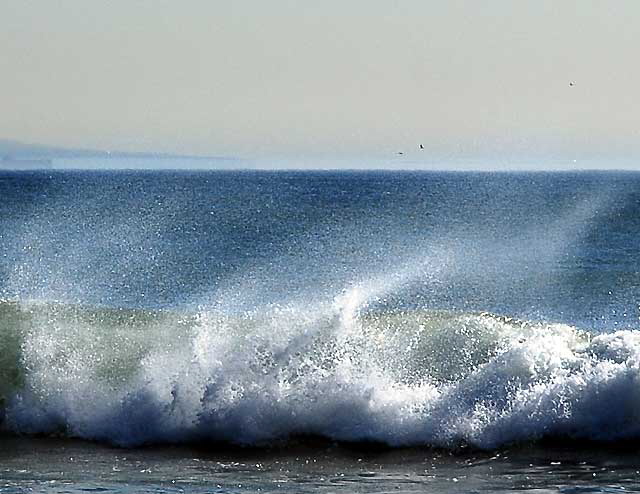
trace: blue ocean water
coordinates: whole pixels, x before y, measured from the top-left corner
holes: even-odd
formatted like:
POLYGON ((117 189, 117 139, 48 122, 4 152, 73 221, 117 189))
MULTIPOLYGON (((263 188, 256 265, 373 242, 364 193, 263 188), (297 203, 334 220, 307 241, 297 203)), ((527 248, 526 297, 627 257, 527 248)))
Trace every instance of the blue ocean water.
POLYGON ((388 306, 482 311, 606 330, 618 327, 636 327, 639 319, 640 174, 618 172, 566 173, 276 172, 147 172, 90 172, 4 173, 0 177, 1 293, 5 298, 32 299, 114 307, 164 308, 224 302, 244 309, 299 300, 331 298, 355 285, 378 282, 386 286, 375 300, 388 306))
POLYGON ((42 172, 0 172, 0 434, 0 491, 5 492, 143 492, 333 491, 337 486, 366 493, 382 490, 457 492, 533 489, 564 492, 636 490, 638 465, 631 457, 591 447, 587 455, 578 441, 615 448, 640 436, 640 172, 531 173, 178 171, 50 171, 42 172), (213 453, 163 449, 167 444, 222 448, 213 453), (335 449, 334 441, 359 448, 355 453, 335 449), (66 439, 19 439, 25 434, 66 439), (73 438, 98 441, 100 445, 72 442, 73 438), (371 453, 369 443, 383 449, 384 454, 371 453))
POLYGON ((4 432, 72 437, 127 447, 155 444, 202 443, 270 447, 308 436, 349 443, 373 442, 393 447, 477 448, 488 451, 544 439, 618 442, 640 438, 640 172, 537 173, 164 171, 48 171, 0 173, 0 411, 4 432))

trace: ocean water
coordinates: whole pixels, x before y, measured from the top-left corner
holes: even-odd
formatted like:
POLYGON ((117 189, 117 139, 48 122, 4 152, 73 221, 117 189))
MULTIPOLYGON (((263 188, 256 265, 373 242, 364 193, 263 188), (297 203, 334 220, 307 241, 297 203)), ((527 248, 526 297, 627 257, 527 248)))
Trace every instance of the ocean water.
POLYGON ((176 171, 0 172, 0 492, 156 492, 387 491, 484 492, 526 490, 576 492, 640 490, 637 440, 640 432, 640 172, 531 173, 176 171))

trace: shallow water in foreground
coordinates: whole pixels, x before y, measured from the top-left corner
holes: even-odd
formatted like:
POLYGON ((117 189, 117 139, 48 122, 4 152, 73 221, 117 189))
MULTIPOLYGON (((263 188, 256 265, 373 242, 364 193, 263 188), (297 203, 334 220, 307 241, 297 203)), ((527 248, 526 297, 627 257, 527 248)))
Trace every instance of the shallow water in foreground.
POLYGON ((594 445, 523 445, 492 452, 455 452, 426 449, 379 449, 362 445, 352 448, 332 444, 288 446, 282 449, 245 449, 219 450, 178 447, 119 449, 92 443, 69 440, 2 437, 0 452, 0 493, 48 492, 60 493, 99 492, 184 493, 297 492, 431 492, 450 493, 477 492, 559 492, 568 493, 640 491, 640 448, 616 449, 594 445))

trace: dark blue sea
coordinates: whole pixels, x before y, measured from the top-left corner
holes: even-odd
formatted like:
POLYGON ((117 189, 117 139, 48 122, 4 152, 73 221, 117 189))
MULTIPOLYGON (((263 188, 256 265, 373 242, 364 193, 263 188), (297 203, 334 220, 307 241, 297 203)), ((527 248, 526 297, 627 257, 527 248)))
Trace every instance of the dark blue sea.
POLYGON ((640 490, 640 245, 640 172, 513 173, 344 171, 50 171, 0 173, 0 492, 424 492, 618 492, 640 490))

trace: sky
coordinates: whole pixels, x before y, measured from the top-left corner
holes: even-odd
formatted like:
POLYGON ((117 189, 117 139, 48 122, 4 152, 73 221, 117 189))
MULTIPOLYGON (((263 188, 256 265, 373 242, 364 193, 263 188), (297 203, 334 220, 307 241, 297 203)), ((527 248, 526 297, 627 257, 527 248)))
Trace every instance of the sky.
POLYGON ((320 0, 187 0, 183 2, 156 0, 0 0, 0 137, 59 146, 262 158, 394 158, 437 163, 526 163, 542 167, 555 163, 600 163, 602 167, 640 164, 640 1, 536 1, 320 0))

